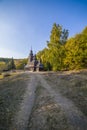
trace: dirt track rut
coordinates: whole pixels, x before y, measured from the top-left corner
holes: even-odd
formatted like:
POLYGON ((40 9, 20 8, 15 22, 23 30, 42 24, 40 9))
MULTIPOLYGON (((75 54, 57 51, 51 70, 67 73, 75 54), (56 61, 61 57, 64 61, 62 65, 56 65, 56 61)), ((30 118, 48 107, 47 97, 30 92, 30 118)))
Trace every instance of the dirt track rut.
POLYGON ((53 86, 50 86, 44 78, 44 76, 38 75, 38 77, 40 80, 42 86, 49 91, 49 92, 58 105, 60 105, 61 108, 64 112, 70 125, 72 125, 72 129, 77 130, 87 130, 87 119, 79 109, 74 105, 72 101, 63 96, 59 93, 58 94, 58 90, 57 93, 53 88, 53 86))
POLYGON ((30 115, 32 110, 33 104, 34 106, 35 92, 37 84, 36 76, 35 76, 31 74, 30 73, 30 78, 29 83, 27 87, 26 91, 24 95, 23 100, 19 107, 20 107, 20 111, 17 112, 14 118, 14 122, 11 128, 9 129, 12 130, 26 130, 27 129, 28 121, 30 115))

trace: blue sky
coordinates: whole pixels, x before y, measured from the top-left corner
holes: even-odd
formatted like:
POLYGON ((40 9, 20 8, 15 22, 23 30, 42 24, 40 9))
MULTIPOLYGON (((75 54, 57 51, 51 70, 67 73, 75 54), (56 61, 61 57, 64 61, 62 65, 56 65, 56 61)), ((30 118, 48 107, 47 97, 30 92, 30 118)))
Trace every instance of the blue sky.
POLYGON ((36 53, 40 50, 42 50, 45 46, 46 48, 46 41, 48 41, 49 40, 50 32, 52 28, 53 23, 57 22, 55 23, 62 25, 63 27, 64 28, 69 30, 69 37, 73 36, 77 33, 81 32, 87 24, 87 0, 0 0, 0 57, 6 57, 23 58, 27 57, 32 46, 34 53, 36 53))

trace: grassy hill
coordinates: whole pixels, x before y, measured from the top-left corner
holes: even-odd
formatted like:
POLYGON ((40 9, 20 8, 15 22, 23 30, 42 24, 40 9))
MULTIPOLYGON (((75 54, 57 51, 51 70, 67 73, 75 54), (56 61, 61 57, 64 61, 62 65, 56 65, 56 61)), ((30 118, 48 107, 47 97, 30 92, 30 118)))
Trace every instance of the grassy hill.
MULTIPOLYGON (((4 58, 0 57, 0 71, 4 71, 2 70, 7 69, 8 64, 11 62, 12 58, 4 58)), ((23 69, 24 68, 24 64, 27 64, 27 59, 26 58, 24 59, 14 59, 14 63, 16 67, 16 69, 23 69)))

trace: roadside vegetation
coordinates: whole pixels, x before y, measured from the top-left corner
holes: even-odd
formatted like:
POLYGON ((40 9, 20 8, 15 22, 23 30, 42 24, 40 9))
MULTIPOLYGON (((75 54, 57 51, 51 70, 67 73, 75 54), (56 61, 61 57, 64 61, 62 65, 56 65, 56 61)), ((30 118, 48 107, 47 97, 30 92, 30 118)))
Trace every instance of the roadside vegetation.
POLYGON ((44 69, 47 70, 51 70, 55 71, 62 70, 72 70, 76 69, 76 70, 80 69, 87 68, 87 27, 85 27, 81 33, 75 35, 74 37, 68 38, 69 32, 67 29, 63 29, 63 27, 61 25, 54 23, 52 28, 50 36, 49 41, 47 41, 47 47, 37 53, 37 58, 41 60, 44 65, 44 69))
POLYGON ((0 58, 0 72, 4 72, 3 71, 5 72, 6 71, 18 69, 16 70, 24 70, 24 67, 27 63, 27 58, 23 59, 19 59, 7 58, 0 58))
POLYGON ((19 105, 22 101, 23 95, 25 92, 27 86, 27 82, 29 79, 29 75, 22 73, 23 74, 19 73, 21 74, 16 73, 18 74, 15 73, 15 74, 8 76, 7 76, 0 80, 0 130, 9 130, 9 128, 11 125, 14 119, 13 118, 15 114, 18 110, 18 107, 19 105))

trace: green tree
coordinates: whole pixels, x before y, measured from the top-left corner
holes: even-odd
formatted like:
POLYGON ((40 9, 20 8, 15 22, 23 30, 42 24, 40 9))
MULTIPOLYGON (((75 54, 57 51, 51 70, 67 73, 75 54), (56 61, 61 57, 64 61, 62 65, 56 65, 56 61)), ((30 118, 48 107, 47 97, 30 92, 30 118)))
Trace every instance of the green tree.
POLYGON ((41 59, 41 60, 44 65, 44 70, 51 70, 52 67, 51 66, 48 59, 49 59, 48 49, 46 48, 42 49, 44 50, 38 52, 37 54, 37 58, 38 60, 41 59))
POLYGON ((1 72, 6 69, 7 69, 7 66, 5 62, 1 61, 0 62, 0 72, 1 72))
POLYGON ((44 49, 38 53, 38 55, 41 59, 44 64, 45 68, 48 70, 50 67, 53 70, 57 71, 58 70, 63 70, 68 69, 68 70, 72 69, 76 69, 87 68, 87 27, 85 27, 85 29, 80 33, 75 35, 74 37, 67 39, 68 37, 68 30, 63 29, 60 25, 55 23, 52 28, 51 35, 50 34, 50 39, 51 40, 47 41, 47 48, 44 49))
POLYGON ((56 70, 54 71, 58 70, 61 70, 63 67, 63 60, 65 56, 65 51, 64 47, 68 37, 68 30, 64 29, 61 28, 63 27, 58 24, 54 23, 52 29, 50 37, 50 39, 51 40, 47 41, 47 48, 44 49, 37 54, 37 57, 41 58, 42 61, 46 70, 56 70))
POLYGON ((65 57, 64 52, 64 46, 67 40, 68 36, 68 30, 62 29, 62 25, 61 27, 60 25, 55 23, 53 26, 50 37, 50 41, 46 42, 49 44, 47 44, 48 48, 49 58, 49 63, 51 64, 52 68, 52 69, 56 71, 57 70, 61 70, 63 67, 63 58, 65 57))
POLYGON ((27 64, 27 59, 22 59, 21 61, 20 59, 16 65, 16 69, 20 69, 18 70, 22 69, 23 70, 25 65, 27 64))
POLYGON ((16 68, 13 57, 12 58, 11 60, 8 64, 8 70, 11 70, 16 69, 16 68))

